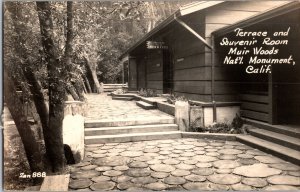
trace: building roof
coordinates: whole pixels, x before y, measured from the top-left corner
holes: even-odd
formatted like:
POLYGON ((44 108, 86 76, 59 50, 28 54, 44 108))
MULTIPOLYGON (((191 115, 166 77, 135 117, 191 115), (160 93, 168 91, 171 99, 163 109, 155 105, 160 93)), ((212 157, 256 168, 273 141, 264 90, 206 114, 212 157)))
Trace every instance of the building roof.
POLYGON ((262 13, 257 13, 259 14, 255 15, 252 17, 239 21, 229 26, 223 27, 211 33, 216 36, 221 36, 231 32, 236 28, 238 27, 240 28, 244 28, 253 25, 253 24, 267 20, 276 16, 283 15, 287 13, 288 12, 298 9, 300 9, 300 1, 287 1, 287 4, 276 6, 278 7, 274 7, 262 13))
POLYGON ((211 7, 224 2, 225 1, 200 1, 198 2, 190 3, 183 6, 179 8, 176 12, 171 15, 166 19, 146 34, 139 40, 134 44, 124 53, 119 57, 120 60, 124 58, 130 52, 136 48, 140 45, 159 31, 167 26, 172 22, 174 21, 176 17, 180 17, 186 15, 211 7))

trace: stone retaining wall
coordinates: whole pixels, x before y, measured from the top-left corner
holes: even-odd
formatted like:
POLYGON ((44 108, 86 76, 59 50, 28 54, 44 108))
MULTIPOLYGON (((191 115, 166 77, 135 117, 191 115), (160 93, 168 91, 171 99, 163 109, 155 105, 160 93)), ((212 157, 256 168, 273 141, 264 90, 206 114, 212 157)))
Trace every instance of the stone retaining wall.
POLYGON ((64 116, 63 125, 63 143, 69 145, 71 149, 76 163, 81 161, 83 159, 84 155, 84 117, 86 109, 86 105, 84 102, 76 101, 66 101, 65 104, 64 116))

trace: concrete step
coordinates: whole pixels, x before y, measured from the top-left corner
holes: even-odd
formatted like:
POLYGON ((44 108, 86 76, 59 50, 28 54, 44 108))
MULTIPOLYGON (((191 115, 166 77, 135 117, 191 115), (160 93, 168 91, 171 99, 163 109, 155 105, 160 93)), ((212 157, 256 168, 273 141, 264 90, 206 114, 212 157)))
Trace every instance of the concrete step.
POLYGON ((265 123, 258 121, 247 119, 246 120, 247 124, 249 124, 262 129, 268 130, 274 132, 280 133, 286 135, 298 138, 300 138, 300 126, 282 125, 271 125, 267 123, 265 123))
POLYGON ((167 132, 160 132, 140 133, 135 133, 127 134, 113 135, 93 136, 85 136, 85 144, 96 144, 105 143, 124 142, 129 142, 140 141, 153 140, 172 139, 182 138, 181 137, 181 132, 179 131, 171 131, 167 132))
POLYGON ((154 109, 157 107, 155 106, 150 104, 143 101, 138 101, 137 100, 136 105, 142 108, 147 110, 154 109))
POLYGON ((298 165, 300 164, 300 151, 299 151, 285 147, 281 145, 270 142, 250 135, 239 135, 237 136, 236 137, 237 141, 239 141, 242 143, 244 143, 261 150, 263 151, 279 157, 285 160, 289 161, 298 165))
POLYGON ((175 120, 174 121, 174 117, 164 116, 166 117, 142 117, 138 118, 118 119, 113 119, 95 120, 91 120, 85 121, 85 128, 89 128, 108 127, 121 127, 125 126, 142 125, 161 124, 174 124, 175 120))
POLYGON ((134 100, 134 97, 130 97, 116 96, 112 96, 112 100, 117 100, 130 101, 134 100))
POLYGON ((140 100, 151 105, 156 106, 156 101, 154 101, 150 98, 140 97, 140 100))
POLYGON ((116 135, 120 134, 139 133, 158 132, 174 131, 178 131, 178 125, 174 124, 158 124, 156 125, 142 125, 134 126, 114 127, 107 127, 95 128, 91 128, 85 129, 85 134, 86 136, 101 135, 116 135))
POLYGON ((250 134, 259 138, 276 143, 289 148, 297 150, 300 152, 300 139, 282 134, 269 131, 262 129, 253 129, 249 130, 250 134))
POLYGON ((128 93, 118 94, 112 93, 112 96, 121 97, 134 97, 137 95, 133 93, 128 93))

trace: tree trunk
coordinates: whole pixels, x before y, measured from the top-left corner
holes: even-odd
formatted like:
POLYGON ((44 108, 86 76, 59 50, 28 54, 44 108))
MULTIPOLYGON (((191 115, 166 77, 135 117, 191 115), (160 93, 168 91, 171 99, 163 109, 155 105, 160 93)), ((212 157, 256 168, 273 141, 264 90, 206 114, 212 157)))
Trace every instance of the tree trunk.
POLYGON ((42 159, 42 154, 40 150, 39 144, 36 140, 33 131, 32 131, 30 126, 24 113, 22 109, 22 104, 20 100, 16 95, 16 90, 14 84, 12 80, 7 74, 8 73, 4 72, 4 99, 15 123, 20 136, 24 146, 25 151, 31 171, 34 172, 40 172, 44 171, 42 159))
POLYGON ((75 87, 71 84, 72 85, 70 85, 66 88, 68 93, 71 94, 72 98, 76 101, 79 101, 80 99, 76 91, 75 87))
POLYGON ((85 74, 82 75, 85 85, 86 88, 88 93, 92 93, 92 90, 88 79, 85 74))
MULTIPOLYGON (((74 35, 73 28, 73 2, 71 1, 67 1, 67 29, 65 55, 64 54, 66 67, 71 69, 72 70, 72 64, 73 44, 74 35)), ((80 79, 76 79, 75 82, 71 83, 73 85, 69 89, 74 100, 79 100, 83 101, 84 99, 83 93, 82 95, 83 90, 81 87, 81 81, 80 79)))
MULTIPOLYGON (((35 106, 34 107, 39 117, 39 121, 38 125, 42 125, 41 126, 43 130, 48 130, 49 128, 49 112, 48 107, 45 100, 43 92, 43 88, 40 83, 37 79, 35 74, 30 66, 33 63, 25 56, 29 55, 27 50, 25 46, 24 48, 25 42, 26 41, 20 34, 21 38, 16 39, 14 44, 17 54, 19 54, 20 58, 23 58, 25 62, 20 67, 22 71, 21 72, 24 79, 31 86, 28 86, 30 91, 31 92, 33 101, 35 106)), ((19 34, 24 27, 27 27, 22 23, 18 22, 22 17, 19 10, 20 6, 20 5, 14 2, 11 2, 6 4, 8 10, 11 14, 16 33, 19 34)), ((40 129, 38 135, 41 136, 40 129)), ((43 165, 46 166, 47 164, 43 165)))
POLYGON ((86 75, 87 81, 85 82, 88 82, 91 89, 91 92, 97 92, 94 90, 95 84, 93 80, 92 73, 92 72, 87 59, 85 57, 84 60, 85 62, 84 63, 86 70, 86 75))
POLYGON ((53 26, 51 14, 51 8, 49 2, 36 2, 39 20, 40 24, 41 36, 42 43, 46 57, 49 83, 49 129, 44 131, 44 136, 47 154, 51 163, 52 163, 52 168, 54 172, 63 172, 65 167, 65 162, 63 141, 62 136, 62 123, 64 116, 64 107, 65 91, 64 82, 60 79, 63 78, 61 70, 59 70, 64 68, 59 61, 59 56, 53 41, 54 38, 53 33, 53 26))
POLYGON ((83 82, 81 78, 77 80, 73 85, 76 91, 80 101, 84 101, 85 99, 83 92, 84 92, 83 83, 83 82))
POLYGON ((84 82, 82 80, 82 86, 85 94, 88 93, 87 89, 84 82))
MULTIPOLYGON (((97 77, 96 69, 94 69, 89 65, 91 64, 86 58, 87 65, 86 65, 88 69, 91 73, 94 85, 94 92, 99 93, 101 93, 101 87, 97 77)), ((96 68, 95 66, 94 68, 96 68)))
POLYGON ((101 93, 101 87, 97 77, 96 70, 92 70, 92 75, 95 85, 96 94, 97 93, 101 93))

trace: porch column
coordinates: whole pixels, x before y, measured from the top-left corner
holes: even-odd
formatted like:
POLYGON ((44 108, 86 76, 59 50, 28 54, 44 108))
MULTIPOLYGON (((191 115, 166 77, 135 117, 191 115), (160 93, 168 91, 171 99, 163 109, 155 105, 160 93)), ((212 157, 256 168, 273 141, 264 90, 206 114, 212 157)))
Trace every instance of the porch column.
POLYGON ((275 72, 273 67, 271 65, 271 68, 273 68, 272 73, 269 73, 268 76, 268 107, 269 105, 268 110, 269 117, 268 122, 270 124, 276 124, 278 123, 277 112, 277 86, 278 85, 274 84, 275 74, 275 72))

